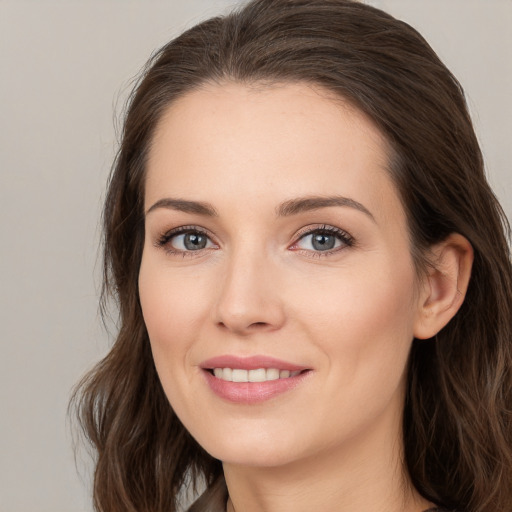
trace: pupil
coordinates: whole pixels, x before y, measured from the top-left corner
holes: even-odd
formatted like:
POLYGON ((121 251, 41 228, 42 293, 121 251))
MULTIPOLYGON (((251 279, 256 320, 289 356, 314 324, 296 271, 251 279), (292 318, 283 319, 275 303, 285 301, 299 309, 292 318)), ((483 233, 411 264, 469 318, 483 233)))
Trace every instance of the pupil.
POLYGON ((314 249, 321 251, 329 250, 333 248, 335 244, 335 237, 331 235, 321 234, 317 234, 313 236, 312 246, 313 244, 314 249))
POLYGON ((206 245, 206 237, 202 235, 194 233, 187 233, 184 238, 184 243, 185 247, 189 250, 194 250, 203 249, 206 245))

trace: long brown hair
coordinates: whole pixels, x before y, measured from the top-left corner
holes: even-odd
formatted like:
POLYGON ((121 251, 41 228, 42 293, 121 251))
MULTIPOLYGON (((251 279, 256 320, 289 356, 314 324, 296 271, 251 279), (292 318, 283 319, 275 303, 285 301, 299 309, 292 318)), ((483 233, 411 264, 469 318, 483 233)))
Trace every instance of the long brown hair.
POLYGON ((143 210, 145 164, 156 124, 172 101, 207 82, 237 81, 241 83, 306 82, 321 86, 343 97, 369 116, 387 138, 392 149, 389 171, 400 193, 407 214, 414 257, 419 272, 426 264, 427 248, 454 232, 464 235, 473 245, 475 260, 466 299, 457 315, 433 340, 414 340, 410 356, 403 425, 406 466, 415 487, 425 498, 440 505, 470 512, 508 512, 512 502, 512 276, 507 221, 485 178, 482 155, 469 116, 461 86, 422 37, 408 25, 373 7, 352 0, 255 0, 225 17, 219 17, 200 23, 163 47, 149 62, 130 99, 125 118, 121 145, 112 171, 104 211, 104 299, 114 298, 119 309, 119 333, 110 353, 79 384, 73 400, 83 431, 97 452, 93 500, 98 511, 175 512, 180 490, 186 482, 204 481, 210 486, 222 472, 221 463, 207 454, 185 430, 168 403, 156 373, 138 298, 137 282, 144 237, 143 210))

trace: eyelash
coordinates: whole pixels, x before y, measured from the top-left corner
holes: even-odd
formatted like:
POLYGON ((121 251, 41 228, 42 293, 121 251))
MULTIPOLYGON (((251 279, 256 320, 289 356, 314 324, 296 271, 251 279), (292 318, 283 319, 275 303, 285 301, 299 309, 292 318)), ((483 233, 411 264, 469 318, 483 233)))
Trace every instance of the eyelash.
POLYGON ((179 255, 183 257, 192 257, 197 255, 193 253, 199 253, 203 250, 192 251, 190 250, 186 251, 174 249, 170 243, 171 239, 180 235, 189 234, 196 234, 204 236, 210 240, 213 237, 205 230, 196 226, 182 226, 163 233, 160 237, 159 237, 155 245, 158 247, 165 249, 166 253, 172 255, 179 255))
POLYGON ((321 258, 322 257, 327 257, 335 253, 348 247, 351 247, 355 245, 355 240, 349 233, 339 228, 328 225, 313 226, 315 227, 309 226, 297 234, 297 241, 292 244, 291 249, 305 253, 307 253, 309 257, 321 258), (302 239, 314 234, 335 236, 343 244, 339 247, 323 251, 313 251, 299 248, 295 248, 302 239))
MULTIPOLYGON (((328 256, 345 248, 354 246, 355 242, 354 238, 344 230, 330 225, 320 225, 316 226, 309 226, 296 235, 296 241, 291 245, 290 250, 299 251, 306 254, 310 257, 314 257, 318 258, 328 256), (323 251, 315 251, 303 249, 296 247, 302 239, 314 234, 335 236, 342 244, 343 246, 323 251)), ((207 237, 211 242, 212 238, 209 232, 197 226, 182 226, 166 232, 159 237, 155 244, 157 247, 165 249, 166 253, 173 255, 179 255, 183 257, 193 257, 205 250, 201 249, 196 251, 190 250, 182 250, 174 249, 169 242, 176 236, 187 234, 196 234, 207 237)))

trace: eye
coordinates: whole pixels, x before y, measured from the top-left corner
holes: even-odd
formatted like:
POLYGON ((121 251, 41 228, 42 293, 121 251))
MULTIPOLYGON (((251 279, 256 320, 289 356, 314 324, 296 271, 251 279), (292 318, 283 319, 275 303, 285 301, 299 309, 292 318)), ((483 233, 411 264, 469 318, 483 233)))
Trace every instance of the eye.
POLYGON ((164 247, 170 253, 185 253, 198 251, 215 247, 215 245, 206 233, 201 230, 183 227, 184 228, 179 228, 165 234, 158 240, 158 246, 164 247))
POLYGON ((170 244, 176 249, 181 250, 188 250, 193 251, 203 249, 207 247, 210 241, 207 236, 201 233, 195 232, 186 233, 173 236, 170 240, 170 244))
POLYGON ((301 235, 299 239, 291 248, 316 252, 333 252, 344 247, 353 245, 353 239, 349 234, 338 228, 327 226, 323 226, 323 227, 311 230, 301 235))

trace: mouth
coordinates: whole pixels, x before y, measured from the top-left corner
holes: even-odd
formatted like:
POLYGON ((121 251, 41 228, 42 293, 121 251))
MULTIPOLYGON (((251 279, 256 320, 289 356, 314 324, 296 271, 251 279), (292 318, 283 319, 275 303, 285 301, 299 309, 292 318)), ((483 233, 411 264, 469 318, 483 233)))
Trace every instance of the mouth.
POLYGON ((292 378, 309 370, 297 370, 293 371, 287 370, 283 370, 276 368, 266 368, 250 369, 250 370, 239 368, 218 368, 206 369, 208 371, 218 379, 225 381, 240 383, 252 382, 257 383, 292 378))
POLYGON ((213 358, 203 362, 200 366, 206 381, 212 392, 224 400, 234 403, 249 404, 257 404, 291 391, 310 379, 306 376, 313 373, 312 369, 307 367, 265 356, 242 357, 231 355, 226 355, 213 358))

